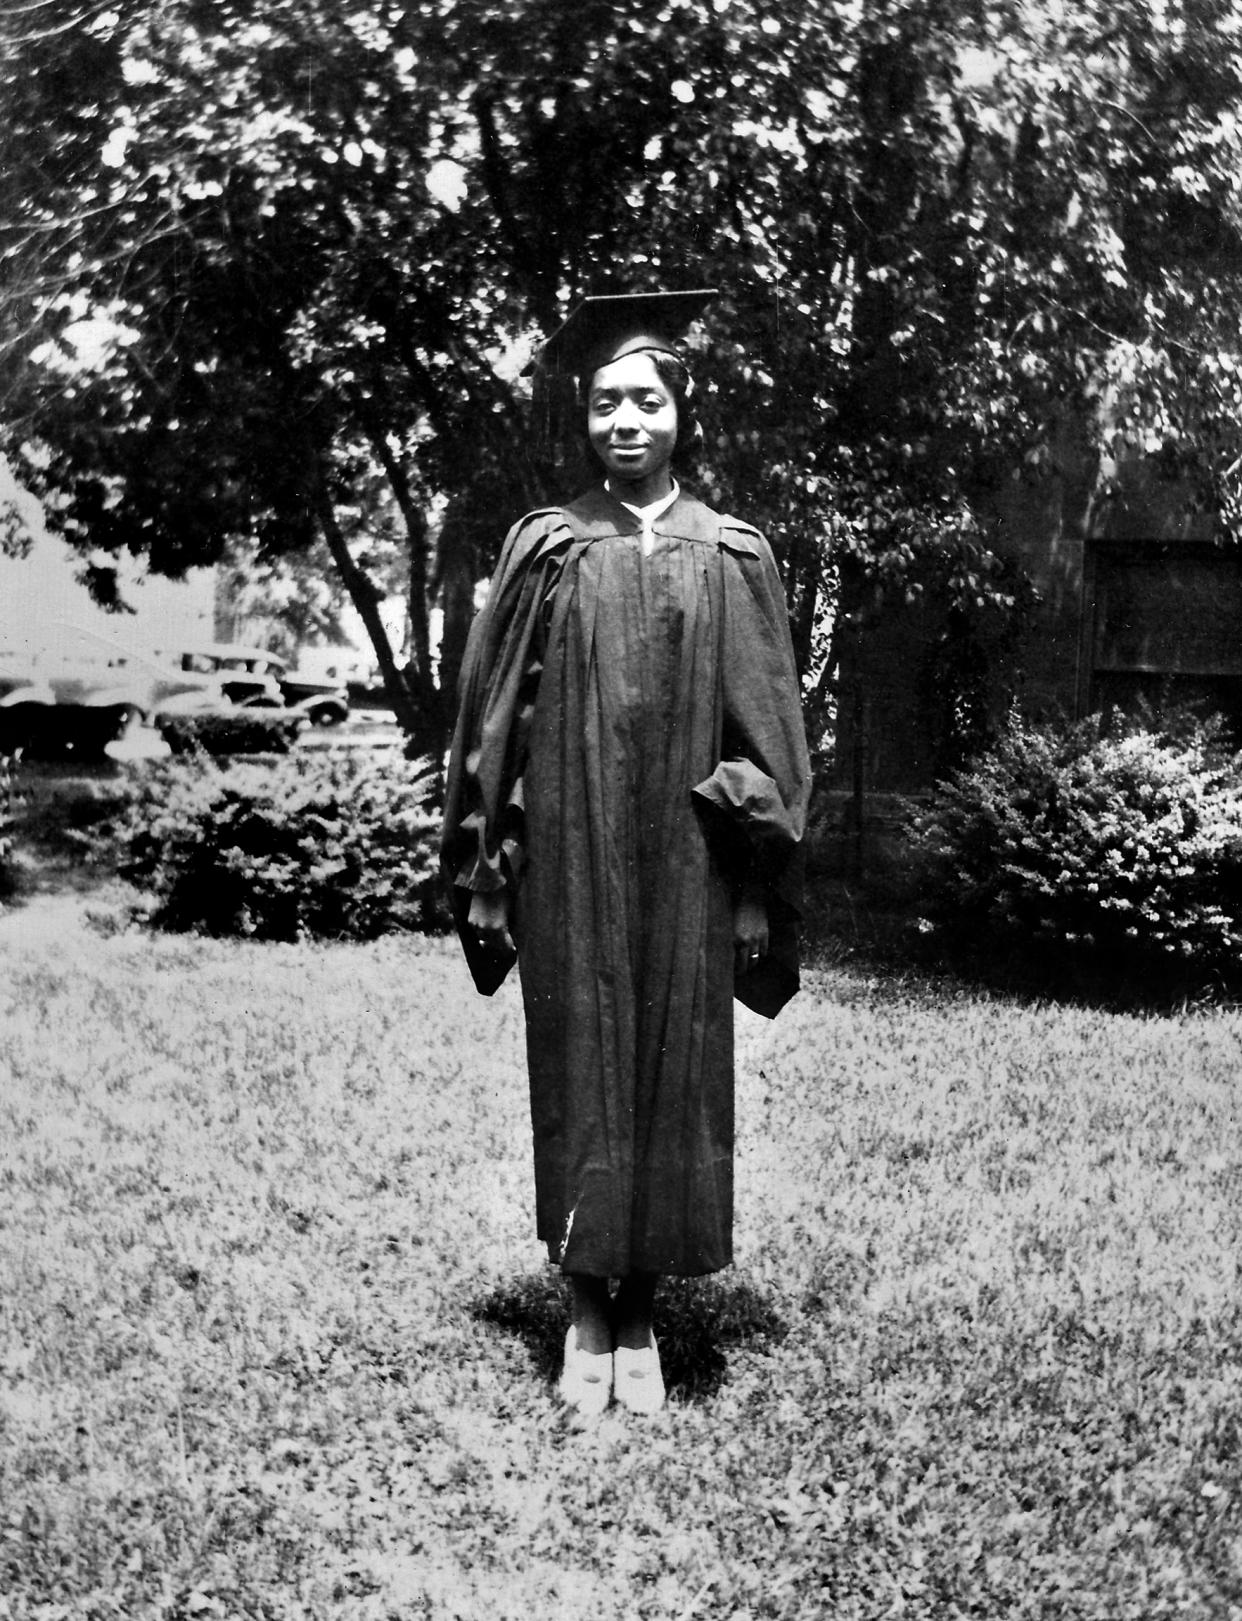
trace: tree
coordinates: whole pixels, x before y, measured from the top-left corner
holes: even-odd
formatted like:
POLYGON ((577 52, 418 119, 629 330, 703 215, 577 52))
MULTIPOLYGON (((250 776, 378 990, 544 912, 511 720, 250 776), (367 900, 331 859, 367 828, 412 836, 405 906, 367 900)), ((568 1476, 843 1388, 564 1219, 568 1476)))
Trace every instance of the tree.
POLYGON ((276 557, 325 543, 369 628, 404 725, 424 743, 438 744, 473 591, 511 515, 562 493, 569 472, 545 452, 547 401, 530 402, 520 371, 531 341, 586 291, 717 282, 726 294, 705 327, 706 492, 766 525, 784 566, 800 659, 810 665, 818 622, 847 585, 820 683, 830 687, 843 634, 891 596, 934 591, 961 619, 1003 611, 1016 595, 989 545, 988 493, 1016 467, 1039 465, 1060 414, 1076 412, 1103 448, 1120 432, 1173 463, 1230 531, 1239 519, 1238 375, 1239 20, 1225 1, 982 5, 981 0, 801 0, 635 0, 422 0, 415 4, 329 0, 28 0, 7 15, 3 328, 10 362, 4 440, 71 536, 174 572, 243 540, 276 557), (409 559, 413 657, 399 673, 343 517, 361 488, 372 493, 363 524, 399 523, 409 559), (58 368, 78 320, 109 319, 115 339, 93 370, 58 368), (438 681, 431 656, 428 606, 440 591, 449 613, 438 681))

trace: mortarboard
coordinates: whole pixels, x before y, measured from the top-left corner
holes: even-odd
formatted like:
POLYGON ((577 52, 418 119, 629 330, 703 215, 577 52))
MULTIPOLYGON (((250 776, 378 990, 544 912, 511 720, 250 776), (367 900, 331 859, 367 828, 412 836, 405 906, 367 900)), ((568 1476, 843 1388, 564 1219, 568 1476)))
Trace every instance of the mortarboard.
POLYGON ((546 342, 538 360, 539 369, 549 376, 588 376, 613 361, 638 351, 655 350, 676 353, 678 340, 718 292, 708 289, 588 297, 581 302, 546 342))

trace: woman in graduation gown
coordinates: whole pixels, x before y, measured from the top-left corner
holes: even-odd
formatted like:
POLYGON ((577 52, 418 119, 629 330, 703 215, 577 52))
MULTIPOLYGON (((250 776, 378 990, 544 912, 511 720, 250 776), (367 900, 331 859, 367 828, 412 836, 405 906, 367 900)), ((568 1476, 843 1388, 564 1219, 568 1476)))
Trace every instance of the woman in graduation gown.
POLYGON ((673 475, 675 456, 696 434, 689 375, 673 344, 710 293, 587 299, 545 348, 543 365, 576 374, 588 437, 605 479, 569 506, 531 512, 510 531, 466 654, 446 795, 443 860, 460 935, 479 990, 494 992, 517 953, 525 1009, 539 1235, 571 1282, 572 1315, 560 1392, 580 1412, 600 1412, 610 1399, 647 1413, 665 1400, 651 1311, 658 1276, 707 1274, 729 1265, 732 1253, 733 995, 771 1017, 796 989, 801 842, 810 777, 784 594, 768 545, 754 529, 685 495, 673 475))

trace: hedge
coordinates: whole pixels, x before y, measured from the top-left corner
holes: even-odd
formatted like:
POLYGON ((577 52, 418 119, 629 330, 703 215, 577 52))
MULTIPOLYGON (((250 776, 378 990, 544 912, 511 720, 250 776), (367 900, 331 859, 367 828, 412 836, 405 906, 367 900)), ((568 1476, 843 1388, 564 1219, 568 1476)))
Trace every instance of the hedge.
POLYGON ((280 710, 239 707, 235 712, 218 712, 167 714, 158 717, 155 724, 174 755, 203 752, 213 755, 268 753, 288 753, 306 723, 303 718, 280 710))
POLYGON ((103 839, 121 874, 146 892, 145 915, 154 926, 167 930, 289 941, 307 938, 368 939, 396 931, 439 932, 450 922, 440 885, 437 860, 439 822, 430 765, 409 763, 394 749, 364 755, 333 750, 275 760, 222 763, 201 756, 149 765, 135 772, 130 797, 103 839))
POLYGON ((14 862, 14 781, 15 763, 13 755, 0 754, 0 902, 13 895, 16 888, 16 874, 14 862))
POLYGON ((1124 963, 1176 962, 1236 970, 1242 963, 1242 757, 1225 748, 1221 723, 1180 720, 1162 729, 1136 723, 1109 725, 1097 717, 1072 727, 1037 727, 1016 723, 991 751, 938 786, 928 807, 915 811, 909 830, 921 863, 926 925, 960 941, 966 935, 1015 943, 1056 943, 1124 963))

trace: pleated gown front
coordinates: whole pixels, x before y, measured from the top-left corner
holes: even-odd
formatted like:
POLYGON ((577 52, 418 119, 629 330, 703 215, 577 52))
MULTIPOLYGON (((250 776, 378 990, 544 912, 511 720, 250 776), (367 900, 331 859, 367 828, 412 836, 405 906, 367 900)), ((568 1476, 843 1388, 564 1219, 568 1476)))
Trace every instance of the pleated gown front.
POLYGON ((731 1260, 733 1188, 733 906, 740 881, 762 879, 777 913, 793 911, 793 868, 810 781, 783 594, 766 542, 753 531, 682 496, 659 520, 646 548, 633 515, 602 490, 567 508, 532 515, 512 532, 466 656, 461 714, 449 780, 444 857, 462 909, 472 889, 511 888, 526 1021, 539 1234, 566 1271, 613 1277, 636 1271, 695 1275, 719 1269, 731 1260), (720 794, 721 767, 742 774, 743 792, 720 794))

